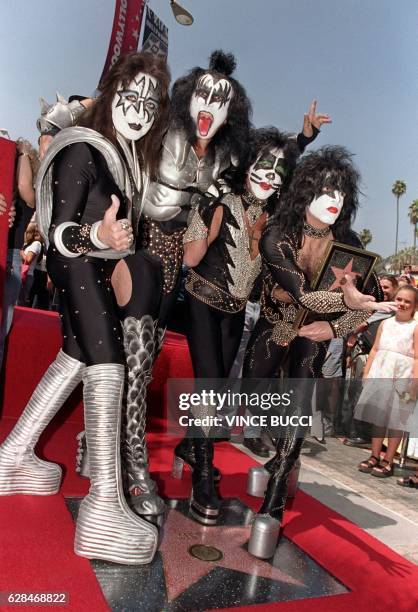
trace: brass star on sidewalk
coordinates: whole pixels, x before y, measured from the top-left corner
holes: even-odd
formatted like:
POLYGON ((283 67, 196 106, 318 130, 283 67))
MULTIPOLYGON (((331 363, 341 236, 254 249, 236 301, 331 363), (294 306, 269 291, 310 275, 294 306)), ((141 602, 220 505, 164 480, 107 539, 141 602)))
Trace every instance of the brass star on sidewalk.
POLYGON ((335 280, 331 286, 328 290, 331 291, 341 287, 341 280, 344 279, 345 275, 349 275, 354 281, 356 276, 361 276, 361 274, 352 271, 352 268, 354 261, 353 257, 346 265, 345 268, 339 268, 335 266, 331 266, 331 269, 335 276, 335 280))
POLYGON ((162 554, 166 583, 168 601, 173 601, 183 592, 216 567, 221 567, 242 572, 254 576, 258 576, 299 586, 303 584, 267 562, 256 558, 248 553, 242 546, 249 540, 250 526, 230 526, 208 527, 199 524, 175 510, 170 510, 164 529, 164 535, 160 550, 162 554), (224 557, 218 561, 202 561, 190 555, 189 548, 197 544, 202 544, 220 549, 224 557))

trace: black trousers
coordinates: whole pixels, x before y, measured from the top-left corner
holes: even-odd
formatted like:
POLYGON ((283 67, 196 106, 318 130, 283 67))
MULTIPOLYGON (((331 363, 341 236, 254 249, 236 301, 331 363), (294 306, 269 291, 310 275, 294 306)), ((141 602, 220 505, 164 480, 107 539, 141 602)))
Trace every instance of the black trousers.
POLYGON ((287 346, 279 346, 272 339, 274 326, 264 318, 260 317, 250 337, 245 354, 243 369, 243 378, 272 378, 278 376, 280 370, 284 365, 285 359, 288 364, 288 378, 320 378, 327 350, 328 342, 313 342, 307 338, 297 337, 287 346))
POLYGON ((189 322, 187 336, 194 372, 195 378, 226 378, 229 374, 239 347, 243 331, 245 318, 245 309, 237 313, 226 313, 214 308, 192 296, 186 290, 186 298, 189 316, 189 322))
POLYGON ((63 339, 63 349, 65 353, 89 366, 105 363, 125 364, 124 360, 121 329, 115 300, 110 280, 114 267, 118 260, 107 260, 84 256, 76 258, 68 258, 51 250, 48 254, 47 263, 48 273, 59 292, 59 311, 61 320, 63 339))
MULTIPOLYGON (((274 326, 264 318, 260 317, 249 340, 243 366, 243 378, 273 378, 278 376, 281 368, 287 363, 287 377, 292 378, 311 379, 320 377, 327 350, 328 342, 315 343, 305 338, 297 337, 288 346, 279 346, 272 339, 274 326)), ((284 510, 287 494, 287 485, 290 473, 300 454, 303 443, 304 431, 301 427, 289 427, 282 431, 277 441, 276 454, 265 466, 271 474, 263 503, 258 513, 268 514, 281 522, 284 510)), ((296 389, 297 401, 292 403, 288 409, 299 416, 306 415, 310 411, 312 398, 312 384, 305 384, 302 379, 298 384, 296 389)))

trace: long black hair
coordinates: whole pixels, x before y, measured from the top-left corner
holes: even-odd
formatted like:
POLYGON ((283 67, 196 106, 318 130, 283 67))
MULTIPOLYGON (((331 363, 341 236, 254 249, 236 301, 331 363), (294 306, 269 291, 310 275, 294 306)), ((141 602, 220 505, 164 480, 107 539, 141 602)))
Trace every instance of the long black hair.
POLYGON ((306 213, 306 209, 315 197, 321 195, 323 186, 327 183, 345 194, 343 207, 339 216, 332 228, 333 237, 338 241, 347 242, 351 237, 355 242, 356 236, 351 227, 356 215, 359 204, 359 191, 360 175, 352 160, 353 155, 345 148, 340 146, 326 146, 303 156, 297 165, 288 189, 281 200, 275 222, 279 224, 282 233, 290 235, 295 233, 301 242, 303 231, 303 225, 306 213))
POLYGON ((211 53, 208 70, 197 66, 186 75, 178 79, 173 86, 171 100, 171 125, 186 132, 188 141, 193 145, 197 141, 196 128, 190 114, 190 104, 194 90, 199 79, 203 74, 208 73, 217 78, 225 78, 231 83, 234 92, 229 107, 227 121, 217 132, 211 142, 210 146, 221 146, 226 149, 230 150, 232 156, 236 157, 239 163, 244 159, 248 149, 249 139, 250 121, 252 113, 251 103, 242 85, 235 79, 230 76, 236 67, 235 57, 231 54, 227 54, 220 50, 211 53))

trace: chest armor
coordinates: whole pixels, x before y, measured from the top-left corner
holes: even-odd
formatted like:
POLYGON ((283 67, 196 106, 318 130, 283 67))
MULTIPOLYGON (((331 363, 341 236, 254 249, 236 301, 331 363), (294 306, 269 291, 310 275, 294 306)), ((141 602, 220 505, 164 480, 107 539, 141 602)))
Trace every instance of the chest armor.
POLYGON ((162 221, 170 220, 180 213, 181 208, 190 207, 190 201, 194 191, 198 190, 204 193, 223 171, 231 165, 231 155, 223 151, 211 149, 202 159, 198 158, 193 148, 188 141, 183 131, 171 129, 167 133, 164 139, 161 161, 158 172, 158 180, 150 183, 144 198, 144 213, 151 218, 162 221))

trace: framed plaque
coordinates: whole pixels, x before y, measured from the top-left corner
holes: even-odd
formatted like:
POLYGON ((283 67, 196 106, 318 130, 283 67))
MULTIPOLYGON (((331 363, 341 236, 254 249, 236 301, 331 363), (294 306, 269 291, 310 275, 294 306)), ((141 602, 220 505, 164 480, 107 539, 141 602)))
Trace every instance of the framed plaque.
MULTIPOLYGON (((321 265, 311 284, 312 289, 318 291, 342 291, 340 282, 347 274, 351 277, 358 290, 362 292, 366 286, 379 255, 375 253, 359 248, 333 241, 331 241, 328 247, 321 265)), ((313 313, 303 308, 299 314, 295 323, 295 329, 314 321, 335 319, 336 313, 325 314, 313 313)))

